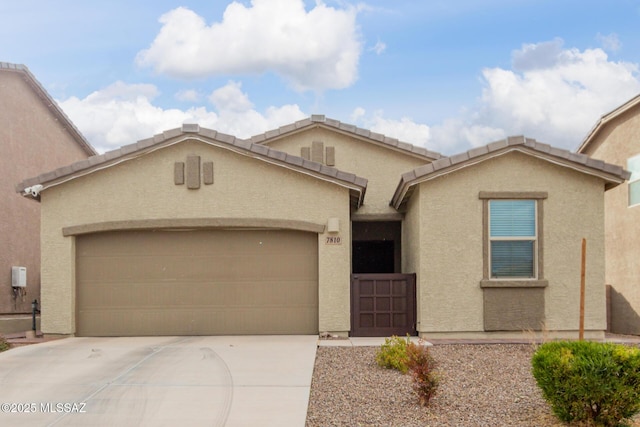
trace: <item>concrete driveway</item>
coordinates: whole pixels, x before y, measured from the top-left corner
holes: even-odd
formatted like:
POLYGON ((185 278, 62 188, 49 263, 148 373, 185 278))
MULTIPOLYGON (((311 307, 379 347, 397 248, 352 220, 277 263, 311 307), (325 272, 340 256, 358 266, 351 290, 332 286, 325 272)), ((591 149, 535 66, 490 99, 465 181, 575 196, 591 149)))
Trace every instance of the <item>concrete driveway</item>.
POLYGON ((23 426, 131 426, 135 425, 164 426, 304 426, 317 344, 317 336, 242 336, 238 337, 143 337, 121 338, 69 338, 13 349, 0 354, 0 425, 23 426))

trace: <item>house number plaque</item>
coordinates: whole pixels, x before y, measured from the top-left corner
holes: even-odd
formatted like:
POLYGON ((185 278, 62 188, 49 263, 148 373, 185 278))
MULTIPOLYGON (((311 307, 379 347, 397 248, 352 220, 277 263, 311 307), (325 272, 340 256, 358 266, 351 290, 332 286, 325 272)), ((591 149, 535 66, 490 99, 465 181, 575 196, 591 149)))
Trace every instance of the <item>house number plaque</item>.
POLYGON ((326 239, 325 244, 328 245, 341 245, 342 243, 341 237, 339 236, 327 236, 326 239))

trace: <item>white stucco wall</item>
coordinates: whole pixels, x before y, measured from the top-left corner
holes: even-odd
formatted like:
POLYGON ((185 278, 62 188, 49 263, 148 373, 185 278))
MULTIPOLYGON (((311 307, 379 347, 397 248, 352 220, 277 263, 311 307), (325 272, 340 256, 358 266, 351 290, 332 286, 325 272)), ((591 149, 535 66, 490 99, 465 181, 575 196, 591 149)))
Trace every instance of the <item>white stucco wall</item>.
POLYGON ((128 221, 162 219, 214 218, 246 218, 312 222, 325 225, 329 217, 339 218, 343 245, 325 245, 326 232, 318 235, 319 263, 319 331, 347 332, 350 326, 349 307, 350 239, 349 216, 349 189, 297 172, 195 141, 187 141, 44 190, 41 194, 42 222, 42 332, 50 334, 73 334, 75 330, 75 259, 74 236, 63 237, 62 228, 111 221, 128 221), (174 185, 174 162, 185 162, 188 155, 199 155, 202 162, 214 161, 214 185, 201 185, 200 189, 190 190, 184 185, 174 185))

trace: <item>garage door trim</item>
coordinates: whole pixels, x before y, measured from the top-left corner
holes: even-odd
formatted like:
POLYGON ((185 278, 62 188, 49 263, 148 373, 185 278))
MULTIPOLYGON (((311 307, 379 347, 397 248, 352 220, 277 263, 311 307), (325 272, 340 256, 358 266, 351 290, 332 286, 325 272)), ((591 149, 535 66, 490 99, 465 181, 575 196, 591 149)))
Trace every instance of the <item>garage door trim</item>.
POLYGON ((197 218, 177 219, 171 218, 169 219, 153 219, 133 220, 100 222, 64 227, 62 231, 65 237, 92 233, 112 231, 129 231, 178 228, 254 228, 279 229, 310 232, 321 234, 325 232, 325 224, 304 221, 257 218, 197 218))

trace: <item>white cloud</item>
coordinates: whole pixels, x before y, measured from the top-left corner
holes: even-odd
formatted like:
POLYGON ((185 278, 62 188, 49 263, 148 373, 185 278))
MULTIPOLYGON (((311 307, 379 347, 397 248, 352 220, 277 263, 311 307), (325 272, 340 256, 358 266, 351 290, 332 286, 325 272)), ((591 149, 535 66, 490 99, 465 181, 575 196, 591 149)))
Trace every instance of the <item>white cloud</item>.
POLYGON ((640 92, 640 83, 637 64, 610 61, 602 49, 587 49, 583 51, 576 49, 547 49, 548 42, 537 45, 527 45, 513 55, 520 63, 521 72, 510 70, 495 68, 483 70, 484 86, 481 100, 482 104, 475 121, 491 127, 505 129, 508 134, 523 134, 551 144, 574 150, 598 118, 640 92), (528 67, 521 67, 526 62, 528 67))
POLYGON ((600 117, 640 93, 639 64, 611 61, 602 49, 563 49, 563 40, 557 39, 549 42, 525 45, 512 55, 512 69, 488 68, 482 71, 483 83, 482 94, 476 105, 471 106, 457 117, 447 119, 435 124, 420 123, 407 118, 398 119, 384 118, 382 111, 370 116, 360 107, 353 112, 351 118, 363 126, 384 134, 449 155, 514 135, 523 135, 561 148, 575 150, 600 117))
POLYGON ((535 44, 524 44, 521 50, 514 51, 512 54, 512 66, 515 71, 525 71, 548 68, 554 66, 561 60, 563 40, 556 37, 553 41, 543 42, 535 44))
POLYGON ((213 91, 209 99, 214 106, 219 110, 226 110, 238 112, 244 112, 251 109, 253 106, 246 93, 241 92, 241 83, 230 81, 227 85, 213 91))
POLYGON ((340 89, 352 85, 357 78, 358 61, 362 50, 359 31, 356 25, 357 8, 349 6, 344 9, 337 9, 318 2, 313 9, 306 11, 303 0, 252 0, 249 7, 234 1, 226 8, 221 21, 208 26, 203 18, 191 10, 181 7, 164 14, 160 19, 163 26, 149 48, 138 53, 136 60, 139 65, 153 67, 156 72, 179 78, 192 78, 223 74, 254 74, 272 71, 283 77, 298 91, 311 90, 340 89))
POLYGON ((201 126, 244 138, 299 120, 307 116, 295 105, 271 106, 263 113, 254 110, 247 96, 240 92, 244 96, 241 103, 230 101, 225 103, 223 95, 240 91, 240 84, 232 82, 214 92, 211 97, 218 100, 215 111, 210 111, 203 107, 193 107, 186 110, 160 108, 151 103, 158 92, 154 85, 129 85, 121 82, 117 82, 82 99, 72 97, 60 102, 61 107, 90 142, 100 153, 147 138, 166 130, 179 127, 184 123, 197 123, 201 126))
POLYGON ((358 108, 355 108, 350 117, 352 122, 358 122, 361 118, 365 116, 366 112, 365 108, 360 107, 356 107, 358 108))
POLYGON ((373 51, 378 55, 382 54, 386 49, 387 45, 379 40, 378 40, 376 44, 368 50, 371 51, 373 51))
POLYGON ((189 90, 182 90, 178 91, 175 95, 175 97, 178 101, 189 102, 198 102, 200 99, 200 94, 195 90, 191 89, 189 90))
POLYGON ((371 117, 367 118, 365 109, 361 107, 357 107, 351 115, 351 119, 362 126, 374 132, 380 133, 415 145, 425 146, 429 140, 430 136, 430 129, 427 125, 417 123, 410 118, 404 117, 398 120, 392 119, 388 119, 383 117, 384 112, 380 110, 375 112, 371 117))
POLYGON ((376 132, 419 146, 447 155, 453 154, 467 150, 471 147, 477 147, 507 137, 503 129, 471 123, 461 118, 448 119, 441 123, 433 126, 417 122, 410 118, 404 117, 398 120, 383 117, 383 111, 376 111, 372 116, 367 116, 366 112, 362 107, 358 107, 352 113, 351 120, 359 125, 376 132))
POLYGON ((231 81, 226 85, 213 91, 209 98, 219 115, 217 130, 242 138, 248 137, 308 117, 300 109, 298 105, 289 104, 278 107, 272 106, 267 108, 264 114, 253 109, 253 104, 249 99, 247 94, 241 91, 241 83, 231 81))
POLYGON ((617 34, 613 33, 608 35, 603 35, 599 32, 596 37, 598 41, 602 44, 603 48, 608 51, 615 52, 619 50, 622 46, 617 34))

